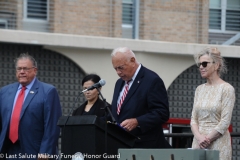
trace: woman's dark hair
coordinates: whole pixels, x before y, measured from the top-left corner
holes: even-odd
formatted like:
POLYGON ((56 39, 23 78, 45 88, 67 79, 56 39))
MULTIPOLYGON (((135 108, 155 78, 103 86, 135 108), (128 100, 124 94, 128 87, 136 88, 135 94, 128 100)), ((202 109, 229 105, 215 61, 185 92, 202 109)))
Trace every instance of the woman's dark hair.
POLYGON ((100 76, 99 76, 96 74, 90 74, 86 76, 85 76, 82 81, 82 87, 85 82, 90 80, 94 82, 94 83, 98 83, 101 79, 100 76))

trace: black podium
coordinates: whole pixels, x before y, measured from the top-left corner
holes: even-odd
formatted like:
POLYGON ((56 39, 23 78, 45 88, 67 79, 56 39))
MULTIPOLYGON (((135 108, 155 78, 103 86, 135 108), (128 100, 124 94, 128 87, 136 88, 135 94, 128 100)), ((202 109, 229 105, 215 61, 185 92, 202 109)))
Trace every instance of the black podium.
POLYGON ((61 155, 62 153, 61 159, 72 160, 71 156, 80 151, 84 155, 84 160, 98 159, 101 160, 108 159, 108 160, 112 159, 116 160, 119 155, 117 150, 120 148, 131 148, 134 144, 136 137, 130 134, 118 126, 114 124, 108 124, 106 122, 94 115, 88 115, 83 116, 73 116, 69 117, 65 116, 59 118, 58 125, 62 128, 61 141, 61 155), (106 128, 107 124, 107 134, 105 133, 106 128), (106 148, 105 142, 107 142, 107 146, 106 148), (107 141, 106 139, 107 136, 107 141))

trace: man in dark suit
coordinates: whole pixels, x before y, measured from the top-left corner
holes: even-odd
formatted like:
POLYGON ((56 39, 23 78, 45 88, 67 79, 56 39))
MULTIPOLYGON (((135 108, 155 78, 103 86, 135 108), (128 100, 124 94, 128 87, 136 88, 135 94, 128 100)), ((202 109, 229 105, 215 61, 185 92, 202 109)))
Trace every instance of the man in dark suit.
POLYGON ((57 125, 58 118, 61 116, 61 108, 58 94, 54 86, 41 82, 36 78, 37 72, 37 63, 32 56, 26 54, 22 54, 15 60, 16 70, 16 77, 18 82, 4 86, 0 91, 0 130, 0 150, 3 155, 2 159, 27 159, 25 160, 34 159, 48 159, 48 155, 56 156, 57 152, 57 147, 60 129, 57 125), (19 100, 21 96, 23 101, 19 100))
POLYGON ((163 133, 162 124, 166 122, 169 118, 169 110, 167 93, 163 82, 161 78, 154 72, 146 68, 141 64, 137 60, 134 53, 129 49, 125 47, 115 48, 111 54, 112 58, 112 64, 117 73, 120 78, 116 81, 112 103, 112 111, 113 115, 116 120, 123 128, 141 139, 136 141, 134 148, 168 148, 169 146, 166 141, 163 133))

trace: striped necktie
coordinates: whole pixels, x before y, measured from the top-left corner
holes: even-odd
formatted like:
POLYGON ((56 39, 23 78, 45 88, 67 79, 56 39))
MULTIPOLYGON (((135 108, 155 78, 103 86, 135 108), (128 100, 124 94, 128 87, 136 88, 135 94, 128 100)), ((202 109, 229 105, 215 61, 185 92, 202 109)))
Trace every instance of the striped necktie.
POLYGON ((133 80, 129 80, 129 82, 128 80, 124 87, 124 91, 122 96, 117 107, 117 114, 119 115, 120 114, 121 106, 128 92, 129 88, 129 83, 133 80))

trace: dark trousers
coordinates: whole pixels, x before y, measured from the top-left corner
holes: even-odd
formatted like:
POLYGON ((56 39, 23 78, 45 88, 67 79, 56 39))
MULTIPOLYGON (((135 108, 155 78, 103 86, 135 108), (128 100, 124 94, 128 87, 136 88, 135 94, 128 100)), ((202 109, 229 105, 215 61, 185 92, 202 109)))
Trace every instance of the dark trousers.
POLYGON ((19 159, 19 153, 21 153, 21 148, 20 143, 21 142, 17 141, 13 144, 10 140, 9 138, 6 138, 2 148, 2 152, 1 152, 4 156, 3 160, 4 159, 9 160, 15 160, 19 159))
MULTIPOLYGON (((25 154, 25 151, 21 148, 21 144, 19 140, 17 141, 13 144, 10 140, 9 138, 6 138, 2 148, 2 150, 0 154, 3 154, 4 155, 3 159, 1 156, 0 159, 3 160, 36 160, 38 159, 37 155, 31 155, 25 154)), ((49 158, 49 160, 54 160, 53 158, 49 158)))

